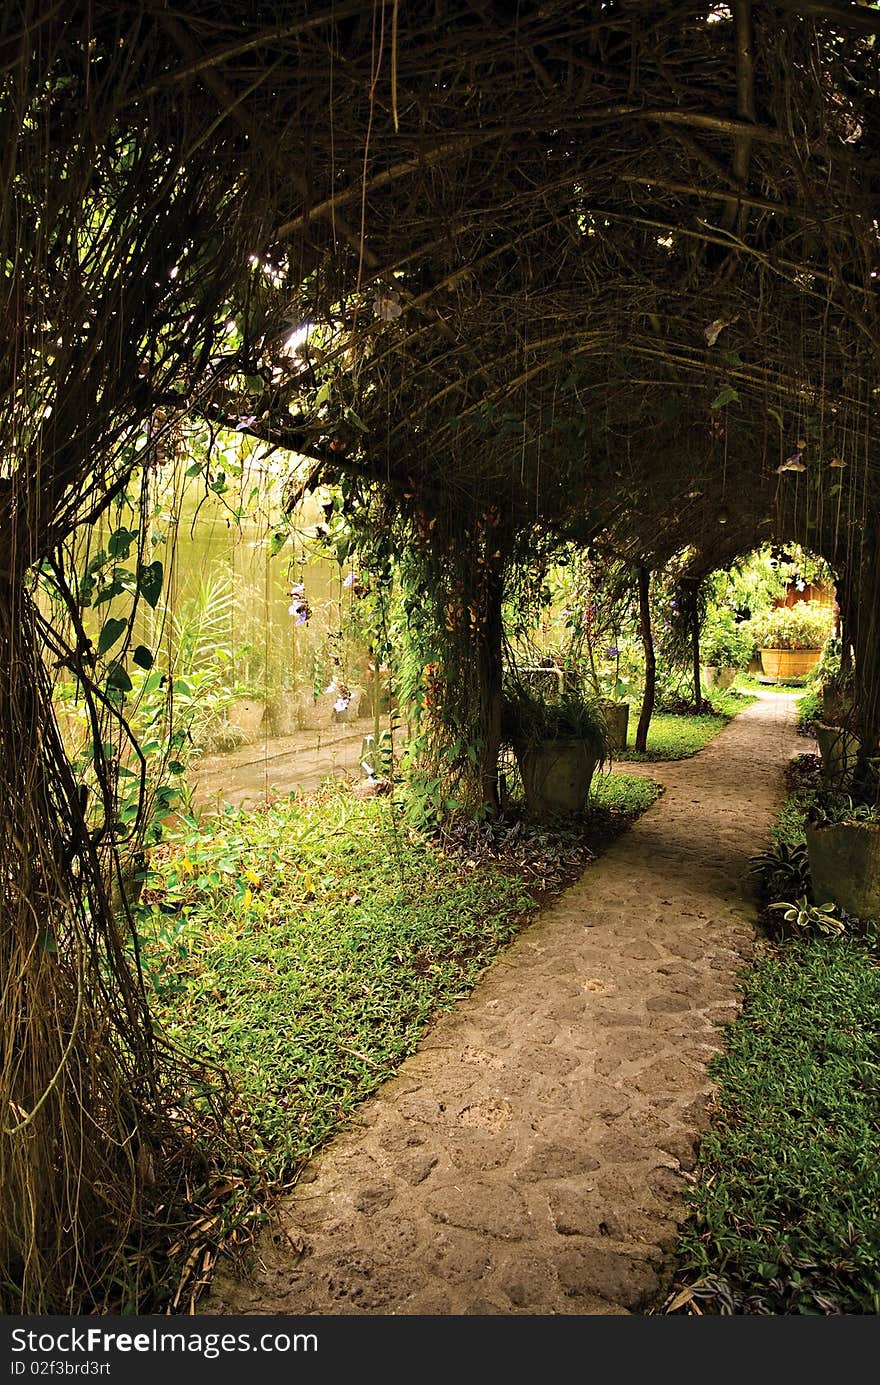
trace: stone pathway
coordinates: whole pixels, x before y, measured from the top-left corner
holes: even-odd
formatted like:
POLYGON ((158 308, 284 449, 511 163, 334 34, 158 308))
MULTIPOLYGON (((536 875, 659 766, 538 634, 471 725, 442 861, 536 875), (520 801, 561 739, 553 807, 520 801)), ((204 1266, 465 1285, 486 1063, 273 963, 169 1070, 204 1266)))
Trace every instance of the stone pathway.
POLYGON ((312 1163, 282 1209, 275 1233, 264 1237, 251 1280, 221 1279, 201 1312, 252 1314, 620 1314, 644 1312, 660 1293, 711 1092, 705 1064, 722 1045, 718 1027, 735 1016, 738 999, 736 976, 754 940, 748 857, 761 849, 782 792, 782 771, 790 756, 812 748, 793 732, 793 697, 764 694, 695 759, 644 767, 665 786, 665 795, 492 965, 471 995, 432 1027, 421 1046, 312 1163))

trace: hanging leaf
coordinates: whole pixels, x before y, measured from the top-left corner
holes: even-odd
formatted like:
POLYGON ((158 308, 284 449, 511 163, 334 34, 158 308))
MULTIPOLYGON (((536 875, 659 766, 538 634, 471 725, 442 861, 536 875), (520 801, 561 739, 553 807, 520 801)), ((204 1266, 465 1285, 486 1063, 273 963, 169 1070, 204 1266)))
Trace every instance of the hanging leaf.
POLYGON ((315 407, 319 408, 330 401, 332 392, 332 388, 330 382, 325 381, 318 390, 315 400, 315 407))
POLYGON ((98 637, 97 652, 99 656, 104 654, 116 643, 128 626, 128 621, 121 618, 110 617, 105 622, 98 637))
POLYGON ((776 420, 781 432, 784 428, 783 416, 781 411, 773 407, 768 406, 767 411, 768 414, 776 420))
POLYGON ((279 553, 289 538, 288 532, 283 530, 274 531, 271 536, 269 544, 269 554, 273 557, 279 553))
POLYGON ((739 402, 739 397, 738 393, 730 384, 724 385, 709 407, 714 411, 718 411, 730 403, 739 402))
POLYGON ((108 690, 124 693, 132 690, 132 682, 127 672, 121 663, 114 661, 108 668, 106 686, 108 690))
POLYGON ((160 598, 163 584, 164 569, 161 561, 157 560, 149 564, 140 567, 138 573, 138 590, 151 608, 155 609, 160 598))
POLYGON ((368 431, 367 427, 352 408, 346 407, 344 416, 346 420, 359 430, 366 433, 368 431))
POLYGON ((109 602, 126 591, 131 589, 131 584, 133 580, 133 575, 130 571, 123 569, 115 569, 113 578, 110 582, 103 586, 93 602, 95 606, 109 602))
POLYGON ((153 667, 154 657, 151 651, 145 645, 138 645, 134 650, 132 656, 133 663, 144 670, 149 670, 153 667))
POLYGON ((120 527, 111 534, 107 543, 107 552, 110 557, 122 560, 127 559, 132 542, 137 538, 137 531, 120 527))

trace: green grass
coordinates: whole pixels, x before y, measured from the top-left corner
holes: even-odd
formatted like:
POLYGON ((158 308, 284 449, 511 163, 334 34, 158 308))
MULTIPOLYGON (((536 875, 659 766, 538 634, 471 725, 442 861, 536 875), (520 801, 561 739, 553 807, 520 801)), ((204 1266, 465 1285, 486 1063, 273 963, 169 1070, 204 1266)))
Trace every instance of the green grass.
POLYGON ((821 769, 818 757, 806 754, 794 758, 789 768, 789 791, 771 829, 771 836, 775 842, 783 842, 791 848, 805 842, 804 824, 809 810, 818 800, 822 794, 821 769))
POLYGON ((225 1068, 234 1083, 243 1161, 270 1183, 291 1178, 306 1159, 415 1046, 429 1021, 468 992, 486 965, 509 943, 541 899, 579 872, 600 847, 658 795, 657 785, 636 776, 597 776, 593 807, 584 822, 571 829, 501 829, 482 853, 470 837, 448 838, 445 851, 408 826, 389 799, 357 800, 338 786, 313 799, 286 799, 266 811, 246 813, 232 810, 189 831, 184 840, 156 855, 140 909, 139 926, 157 1021, 176 1046, 225 1068))
POLYGON ((241 1093, 247 1146, 265 1159, 271 1177, 288 1175, 415 1045, 430 1014, 447 1007, 475 981, 482 967, 509 941, 534 903, 520 881, 497 870, 466 871, 398 822, 386 800, 361 801, 337 792, 311 802, 286 801, 263 813, 228 814, 188 838, 185 855, 169 857, 151 894, 154 909, 140 927, 152 939, 145 950, 157 982, 156 1012, 168 1036, 185 1049, 223 1065, 241 1093), (167 908, 175 911, 170 935, 167 908))
MULTIPOLYGON (((621 761, 642 761, 675 760, 691 757, 705 747, 728 723, 731 718, 754 700, 751 696, 725 691, 712 694, 712 705, 716 709, 714 713, 686 714, 655 713, 649 727, 646 753, 637 752, 631 747, 615 753, 615 759, 621 761)), ((630 720, 630 740, 634 739, 638 716, 635 707, 630 720)))
MULTIPOLYGON (((701 1146, 697 1183, 689 1195, 691 1213, 680 1234, 676 1282, 682 1308, 699 1301, 704 1311, 758 1314, 880 1313, 880 961, 875 930, 860 938, 790 939, 778 945, 761 944, 754 967, 744 978, 744 1009, 727 1031, 726 1052, 711 1065, 719 1087, 713 1123, 701 1146)), ((774 840, 793 846, 804 841, 804 815, 819 789, 816 757, 804 756, 793 761, 789 794, 773 828, 774 840)))
POLYGON ((653 780, 641 775, 630 775, 613 772, 606 774, 597 774, 594 778, 591 787, 591 803, 596 808, 614 814, 632 815, 641 813, 655 801, 659 793, 658 787, 653 780))
POLYGON ((680 1236, 678 1281, 703 1280, 702 1294, 715 1311, 783 1314, 880 1313, 880 970, 876 953, 864 943, 831 940, 795 941, 763 951, 748 979, 744 1012, 728 1032, 726 1054, 712 1065, 719 1086, 718 1111, 700 1150, 699 1181, 691 1196, 692 1213, 680 1236))

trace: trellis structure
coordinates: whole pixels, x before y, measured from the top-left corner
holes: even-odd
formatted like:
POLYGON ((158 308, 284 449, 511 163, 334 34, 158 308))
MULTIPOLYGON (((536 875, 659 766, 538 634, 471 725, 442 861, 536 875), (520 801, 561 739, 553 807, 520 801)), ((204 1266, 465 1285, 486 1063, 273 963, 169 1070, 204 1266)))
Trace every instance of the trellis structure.
POLYGON ((841 573, 856 648, 865 764, 876 754, 880 721, 877 615, 880 592, 875 411, 880 333, 877 304, 880 119, 876 10, 835 0, 740 0, 658 6, 645 0, 345 0, 164 6, 22 0, 0 17, 3 196, 0 221, 7 331, 0 352, 0 765, 2 918, 2 1259, 10 1265, 5 1299, 33 1310, 99 1303, 171 1193, 155 1181, 157 1159, 175 1137, 166 1076, 106 884, 116 850, 112 777, 97 755, 103 818, 82 802, 54 732, 48 662, 61 660, 88 688, 96 720, 121 713, 82 635, 69 541, 159 456, 164 431, 193 411, 312 457, 312 481, 346 478, 353 521, 386 523, 385 547, 406 546, 431 598, 437 662, 446 674, 444 717, 480 743, 476 797, 492 805, 500 723, 501 598, 507 570, 560 539, 611 536, 619 551, 650 567, 688 546, 697 576, 765 538, 795 539, 824 554, 841 573), (32 596, 36 570, 49 575, 67 614, 65 630, 49 626, 32 596), (297 357, 283 347, 293 328, 309 322, 313 333, 297 357))

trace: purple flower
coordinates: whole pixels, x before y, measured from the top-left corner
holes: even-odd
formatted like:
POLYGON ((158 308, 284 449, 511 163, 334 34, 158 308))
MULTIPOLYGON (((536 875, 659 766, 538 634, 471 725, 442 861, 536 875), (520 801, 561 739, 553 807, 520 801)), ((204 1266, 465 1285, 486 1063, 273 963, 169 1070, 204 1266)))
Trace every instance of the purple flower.
POLYGON ((360 581, 359 575, 351 571, 344 580, 342 584, 344 588, 350 588, 360 581))
POLYGON ((289 595, 293 598, 304 598, 305 594, 305 589, 303 583, 295 584, 289 589, 289 595))
POLYGON ((250 415, 248 416, 240 416, 235 431, 243 431, 253 426, 257 421, 257 417, 250 415))
POLYGON ((291 589, 291 594, 294 598, 288 609, 289 614, 295 617, 295 626, 303 625, 307 623, 312 613, 310 605, 302 594, 304 589, 301 583, 291 589))
POLYGON ((613 645, 606 649, 605 656, 608 659, 613 659, 619 656, 620 651, 618 647, 613 645))
POLYGON ((334 709, 338 714, 348 709, 351 699, 351 695, 350 692, 347 696, 341 695, 337 698, 334 704, 334 709))

